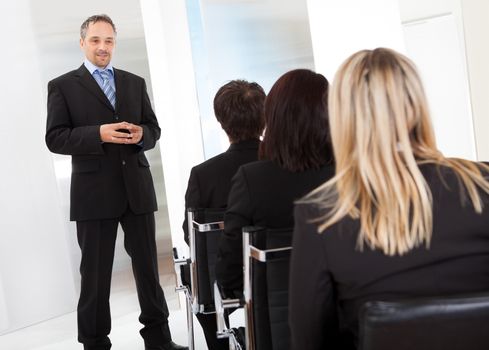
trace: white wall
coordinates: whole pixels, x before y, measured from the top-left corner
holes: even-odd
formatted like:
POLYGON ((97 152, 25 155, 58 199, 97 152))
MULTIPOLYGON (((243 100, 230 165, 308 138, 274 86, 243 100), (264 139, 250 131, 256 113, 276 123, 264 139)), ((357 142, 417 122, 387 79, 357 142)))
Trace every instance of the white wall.
MULTIPOLYGON (((389 47, 406 54, 415 61, 423 78, 431 109, 438 146, 445 155, 476 159, 476 152, 466 62, 461 0, 369 0, 340 0, 332 1, 308 0, 308 5, 315 62, 318 71, 322 72, 331 80, 340 63, 351 54, 360 49, 369 49, 381 46, 389 47)), ((479 87, 479 96, 480 118, 485 118, 483 123, 487 124, 484 113, 487 102, 482 103, 482 94, 488 92, 480 87, 486 85, 488 80, 479 79, 473 83, 479 87)), ((475 48, 485 34, 480 34, 479 39, 474 42, 473 52, 480 52, 475 48)), ((474 0, 471 8, 473 17, 477 7, 474 0)), ((480 60, 474 66, 483 65, 480 60)), ((478 24, 484 21, 480 16, 478 24)))
POLYGON ((332 82, 334 74, 339 66, 348 56, 361 49, 372 49, 378 47, 388 47, 404 53, 404 44, 399 9, 397 1, 387 0, 327 0, 308 0, 307 2, 316 70, 322 73, 332 82))
POLYGON ((462 12, 460 0, 433 1, 419 0, 399 0, 408 55, 414 60, 421 74, 430 106, 431 114, 437 140, 437 146, 445 155, 470 159, 477 159, 467 69, 462 12))
POLYGON ((199 117, 199 113, 190 45, 190 40, 185 5, 183 1, 165 0, 141 0, 141 5, 154 98, 155 109, 162 131, 160 146, 164 174, 170 224, 173 245, 178 247, 180 251, 185 251, 187 247, 183 239, 182 223, 184 218, 184 196, 191 167, 204 160, 199 117))
POLYGON ((462 11, 464 27, 465 43, 472 107, 473 119, 477 152, 477 156, 479 160, 489 161, 489 72, 489 42, 488 38, 489 30, 489 1, 473 0, 462 0, 462 11))
POLYGON ((1 274, 0 277, 0 334, 4 331, 6 331, 9 327, 9 323, 7 311, 6 298, 5 299, 3 284, 1 274))
POLYGON ((45 119, 45 91, 40 74, 37 44, 33 34, 29 3, 27 0, 0 2, 0 13, 6 14, 0 24, 0 31, 8 36, 9 45, 2 50, 0 65, 4 67, 0 87, 3 126, 0 130, 0 137, 3 143, 0 153, 3 164, 0 174, 0 192, 2 196, 0 203, 1 226, 0 231, 0 274, 1 278, 0 311, 2 322, 1 333, 72 311, 75 307, 76 296, 65 234, 67 226, 62 216, 55 175, 51 157, 44 143, 45 119))
POLYGON ((192 32, 192 50, 198 91, 204 147, 206 159, 229 148, 229 140, 214 116, 213 99, 218 89, 227 82, 234 79, 242 79, 258 82, 267 93, 275 81, 287 71, 298 68, 314 69, 314 64, 306 4, 306 0, 229 1, 201 0, 187 0, 190 27, 192 32))
POLYGON ((445 14, 453 12, 459 0, 398 0, 401 13, 401 17, 403 21, 407 21, 436 16, 441 14, 445 14))

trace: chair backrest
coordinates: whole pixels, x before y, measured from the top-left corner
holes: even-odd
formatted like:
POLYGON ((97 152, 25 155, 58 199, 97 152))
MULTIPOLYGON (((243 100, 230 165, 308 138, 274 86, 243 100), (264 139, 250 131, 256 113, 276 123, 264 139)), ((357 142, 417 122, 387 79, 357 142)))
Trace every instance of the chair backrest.
POLYGON ((191 262, 190 267, 192 306, 195 313, 213 313, 215 309, 213 293, 213 286, 215 279, 215 265, 217 260, 218 244, 219 239, 224 227, 223 220, 225 209, 188 209, 189 236, 190 244, 190 258, 191 262))
POLYGON ((266 229, 246 226, 243 230, 243 254, 245 271, 244 276, 244 288, 246 331, 246 350, 289 350, 290 338, 290 332, 288 324, 288 297, 289 267, 293 229, 266 229))
POLYGON ((489 293, 466 296, 422 299, 418 299, 396 302, 367 302, 360 311, 359 349, 364 350, 412 350, 478 350, 489 349, 489 293))

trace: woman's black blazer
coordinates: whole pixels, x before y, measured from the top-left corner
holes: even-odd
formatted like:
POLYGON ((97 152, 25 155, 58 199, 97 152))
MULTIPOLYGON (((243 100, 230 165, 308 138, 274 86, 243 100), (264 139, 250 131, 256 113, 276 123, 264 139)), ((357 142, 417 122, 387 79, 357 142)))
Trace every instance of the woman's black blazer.
POLYGON ((358 221, 346 218, 320 234, 317 233, 317 226, 309 221, 320 214, 312 205, 297 205, 295 212, 295 226, 291 267, 289 303, 293 349, 309 350, 316 349, 346 349, 355 348, 358 327, 357 318, 359 307, 368 300, 389 300, 470 293, 489 290, 489 196, 484 193, 480 194, 485 206, 482 214, 477 214, 467 196, 461 196, 460 182, 450 168, 429 164, 421 165, 421 170, 431 190, 433 199, 433 232, 429 247, 421 246, 402 256, 386 256, 380 251, 365 247, 362 251, 357 248, 359 225, 358 221), (343 345, 338 346, 338 332, 342 332, 343 345))
POLYGON ((218 261, 216 267, 216 279, 221 286, 228 290, 241 290, 243 285, 242 231, 242 227, 251 225, 269 228, 290 228, 294 226, 293 211, 294 201, 300 198, 330 178, 334 172, 334 166, 326 165, 318 169, 299 172, 292 172, 282 168, 274 162, 263 160, 243 165, 238 171, 233 179, 228 201, 228 205, 225 217, 225 231, 219 243, 218 261))

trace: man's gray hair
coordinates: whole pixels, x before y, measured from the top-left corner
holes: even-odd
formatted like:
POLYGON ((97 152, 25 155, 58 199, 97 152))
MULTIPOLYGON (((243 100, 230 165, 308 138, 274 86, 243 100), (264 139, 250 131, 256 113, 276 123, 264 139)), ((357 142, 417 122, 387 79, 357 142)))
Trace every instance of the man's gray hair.
POLYGON ((95 15, 91 16, 85 20, 82 24, 80 28, 80 33, 81 39, 85 39, 89 24, 92 23, 101 22, 105 22, 111 25, 113 29, 115 35, 117 34, 115 26, 113 22, 109 16, 105 14, 101 14, 99 15, 95 15))

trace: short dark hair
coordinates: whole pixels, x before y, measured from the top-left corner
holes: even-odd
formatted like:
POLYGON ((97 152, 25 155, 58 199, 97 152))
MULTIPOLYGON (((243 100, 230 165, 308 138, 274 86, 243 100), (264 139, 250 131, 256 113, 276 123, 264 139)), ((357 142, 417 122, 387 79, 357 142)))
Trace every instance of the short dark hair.
POLYGON ((82 24, 80 28, 80 38, 85 39, 88 28, 90 23, 103 22, 105 22, 111 25, 113 29, 115 35, 117 34, 115 26, 113 22, 109 16, 105 14, 102 14, 98 15, 93 15, 86 19, 82 24))
POLYGON ((288 72, 281 76, 271 88, 265 103, 265 114, 266 128, 264 137, 259 150, 260 159, 267 159, 292 172, 297 172, 309 169, 316 169, 333 160, 333 154, 330 139, 327 98, 329 84, 326 78, 322 75, 306 69, 296 69, 288 72))
POLYGON ((238 142, 251 139, 256 139, 260 137, 264 128, 264 106, 266 95, 262 87, 258 84, 254 82, 248 82, 244 80, 232 80, 220 88, 216 94, 214 100, 214 110, 216 118, 232 142, 238 142))

